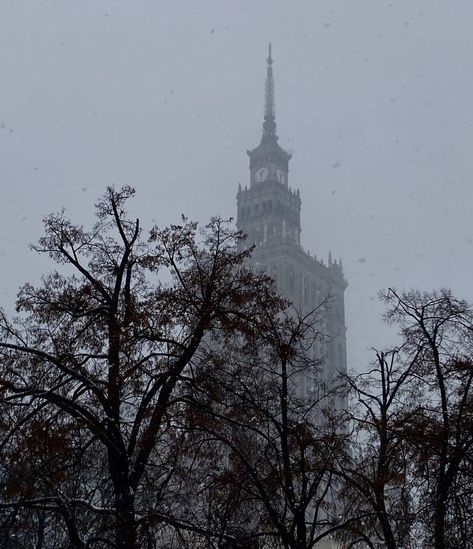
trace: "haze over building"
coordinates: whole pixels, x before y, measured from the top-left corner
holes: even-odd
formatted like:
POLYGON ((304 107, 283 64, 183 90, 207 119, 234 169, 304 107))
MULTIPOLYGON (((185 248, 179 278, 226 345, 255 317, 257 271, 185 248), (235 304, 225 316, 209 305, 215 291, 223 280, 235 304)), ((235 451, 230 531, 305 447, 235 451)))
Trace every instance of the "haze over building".
MULTIPOLYGON (((312 349, 313 357, 321 359, 322 376, 328 381, 341 372, 346 372, 347 367, 346 352, 346 336, 344 302, 344 292, 347 284, 344 278, 341 260, 334 261, 330 253, 326 264, 303 249, 300 242, 301 224, 300 220, 301 202, 300 191, 289 187, 289 163, 292 155, 279 145, 276 130, 275 105, 275 91, 273 73, 273 60, 269 44, 265 90, 264 120, 261 142, 255 149, 247 151, 250 161, 250 177, 249 186, 239 186, 237 196, 237 228, 249 236, 246 244, 256 244, 251 260, 253 266, 266 272, 273 278, 280 293, 291 301, 296 308, 305 314, 319 307, 320 329, 327 336, 315 344, 312 349)), ((300 378, 305 387, 299 387, 303 395, 313 389, 309 378, 300 378)))

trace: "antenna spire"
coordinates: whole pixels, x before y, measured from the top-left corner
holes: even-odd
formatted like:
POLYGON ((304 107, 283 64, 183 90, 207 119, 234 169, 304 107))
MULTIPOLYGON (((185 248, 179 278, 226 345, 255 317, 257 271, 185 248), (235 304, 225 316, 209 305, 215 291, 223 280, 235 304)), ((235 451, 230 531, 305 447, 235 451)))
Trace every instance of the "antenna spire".
POLYGON ((265 85, 265 98, 264 113, 263 136, 271 135, 275 136, 276 127, 275 118, 275 90, 273 76, 273 69, 272 46, 270 42, 268 48, 267 67, 267 71, 265 85))
POLYGON ((274 91, 273 70, 272 68, 273 60, 271 56, 272 45, 269 43, 268 51, 267 66, 267 72, 265 86, 265 116, 275 116, 274 107, 274 91))

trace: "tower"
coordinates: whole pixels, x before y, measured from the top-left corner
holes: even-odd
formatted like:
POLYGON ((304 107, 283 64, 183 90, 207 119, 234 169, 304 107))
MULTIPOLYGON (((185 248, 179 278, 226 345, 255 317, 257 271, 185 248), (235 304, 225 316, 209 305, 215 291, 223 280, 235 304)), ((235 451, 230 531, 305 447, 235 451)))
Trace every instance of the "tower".
MULTIPOLYGON (((321 329, 328 336, 317 343, 311 351, 314 357, 321 361, 321 374, 328 381, 340 372, 346 372, 346 345, 344 305, 344 292, 347 284, 344 278, 341 261, 333 261, 330 253, 326 264, 302 249, 300 242, 301 226, 300 222, 301 200, 299 190, 293 190, 289 185, 289 162, 292 156, 279 145, 276 130, 273 60, 270 43, 267 61, 263 128, 260 144, 252 150, 248 151, 250 175, 249 185, 243 188, 239 185, 237 196, 237 227, 248 236, 246 244, 256 244, 251 259, 252 266, 269 274, 273 279, 279 292, 304 314, 319 307, 321 329)), ((302 392, 307 391, 312 387, 300 387, 302 392)), ((343 402, 336 402, 336 406, 343 406, 343 402)), ((303 385, 310 382, 302 380, 303 385)))

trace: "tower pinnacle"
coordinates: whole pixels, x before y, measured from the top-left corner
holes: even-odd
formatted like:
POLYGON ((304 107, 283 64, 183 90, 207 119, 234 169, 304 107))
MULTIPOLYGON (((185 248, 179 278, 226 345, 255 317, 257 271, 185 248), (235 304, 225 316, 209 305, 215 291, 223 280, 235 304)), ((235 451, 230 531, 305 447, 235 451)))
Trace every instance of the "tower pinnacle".
POLYGON ((278 143, 278 137, 276 132, 275 109, 275 89, 273 77, 273 69, 272 46, 269 42, 268 49, 268 55, 266 60, 267 68, 265 84, 264 105, 264 118, 262 135, 260 143, 257 147, 246 152, 250 158, 251 185, 263 181, 270 180, 287 186, 288 167, 288 163, 291 158, 291 154, 284 150, 278 143), (256 176, 256 171, 263 167, 264 170, 256 176))
POLYGON ((265 86, 265 118, 268 116, 275 116, 274 107, 274 89, 273 72, 272 68, 273 60, 271 56, 272 45, 269 43, 268 51, 267 66, 267 72, 265 86))
POLYGON ((272 46, 269 42, 268 50, 267 67, 267 71, 265 85, 265 104, 264 113, 263 136, 271 135, 275 136, 276 127, 275 118, 275 92, 273 76, 273 71, 272 46))

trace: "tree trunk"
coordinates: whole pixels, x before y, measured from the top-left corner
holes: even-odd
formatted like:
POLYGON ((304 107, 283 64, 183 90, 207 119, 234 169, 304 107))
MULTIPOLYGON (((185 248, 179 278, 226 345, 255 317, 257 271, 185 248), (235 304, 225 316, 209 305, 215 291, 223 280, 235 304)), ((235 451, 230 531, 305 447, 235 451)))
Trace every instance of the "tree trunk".
POLYGON ((138 547, 137 542, 137 526, 135 518, 135 504, 133 491, 130 489, 128 470, 125 464, 120 462, 121 467, 117 467, 117 462, 115 462, 112 477, 114 486, 115 498, 115 539, 117 549, 135 549, 138 547))
POLYGON ((46 515, 44 511, 40 511, 38 514, 38 522, 37 539, 35 547, 35 549, 43 549, 44 540, 44 536, 46 520, 46 515))
POLYGON ((445 549, 445 516, 446 512, 445 493, 438 494, 434 515, 433 534, 433 541, 434 549, 445 549))
POLYGON ((297 546, 296 544, 297 549, 307 549, 307 540, 306 538, 307 532, 305 520, 305 511, 298 510, 295 514, 296 530, 297 542, 297 546))
POLYGON ((390 523, 387 517, 387 514, 384 508, 384 501, 382 505, 383 510, 379 513, 379 519, 384 539, 386 549, 398 549, 396 541, 394 537, 390 523))
POLYGON ((138 547, 137 542, 137 526, 135 516, 135 504, 134 493, 130 485, 129 465, 127 456, 121 440, 118 436, 114 436, 113 430, 109 430, 117 445, 122 450, 117 452, 116 448, 108 448, 108 455, 109 467, 113 484, 115 504, 115 540, 117 549, 135 549, 138 547))
POLYGON ((117 549, 135 549, 138 547, 137 542, 137 530, 134 509, 134 499, 132 496, 124 494, 120 494, 116 501, 116 545, 117 549))

